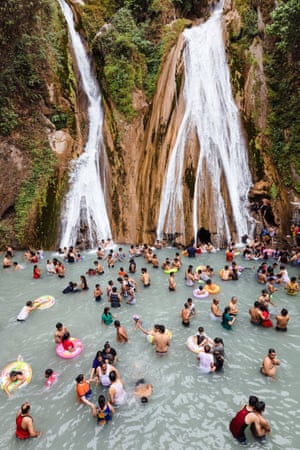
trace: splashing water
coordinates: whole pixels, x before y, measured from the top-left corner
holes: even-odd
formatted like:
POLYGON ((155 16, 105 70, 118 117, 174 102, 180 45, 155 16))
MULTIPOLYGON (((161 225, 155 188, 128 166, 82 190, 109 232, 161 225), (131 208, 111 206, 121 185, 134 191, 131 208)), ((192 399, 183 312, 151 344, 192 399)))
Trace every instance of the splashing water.
POLYGON ((252 220, 248 211, 248 192, 252 183, 248 163, 247 148, 242 134, 239 114, 233 98, 222 33, 222 5, 220 4, 206 23, 184 31, 185 42, 184 55, 185 77, 184 94, 186 109, 168 165, 166 178, 162 193, 157 230, 158 239, 162 238, 164 233, 181 233, 185 238, 185 226, 183 196, 184 165, 186 154, 186 144, 191 134, 196 133, 199 142, 200 150, 195 178, 193 201, 193 227, 195 239, 203 217, 209 224, 209 230, 230 240, 234 231, 238 242, 244 234, 252 234, 252 220), (231 206, 226 208, 226 197, 231 206), (226 187, 226 193, 224 194, 224 183, 226 187))
POLYGON ((105 203, 104 191, 101 185, 100 178, 104 187, 106 186, 105 173, 105 167, 101 168, 100 174, 99 157, 105 166, 106 156, 102 136, 103 112, 99 88, 94 75, 89 58, 79 33, 75 30, 72 10, 64 0, 58 0, 66 20, 83 88, 88 100, 88 108, 89 130, 84 152, 77 160, 72 163, 70 178, 70 189, 67 195, 61 223, 61 247, 75 245, 80 233, 84 235, 87 247, 96 247, 98 240, 111 238, 111 230, 105 203))

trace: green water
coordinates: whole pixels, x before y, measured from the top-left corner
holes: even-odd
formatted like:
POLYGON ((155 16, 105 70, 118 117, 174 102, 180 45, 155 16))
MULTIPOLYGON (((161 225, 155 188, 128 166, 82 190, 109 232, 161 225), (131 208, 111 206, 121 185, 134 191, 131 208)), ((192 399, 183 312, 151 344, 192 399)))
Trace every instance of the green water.
MULTIPOLYGON (((198 313, 189 330, 182 327, 179 312, 187 298, 192 295, 193 288, 185 287, 183 271, 176 274, 177 292, 168 292, 168 276, 146 264, 142 258, 137 258, 137 272, 135 277, 138 281, 141 267, 147 266, 151 276, 151 288, 145 289, 140 285, 136 306, 125 305, 115 313, 129 334, 129 344, 122 345, 115 343, 115 328, 102 326, 100 318, 107 299, 99 304, 94 302, 92 293, 95 284, 99 282, 104 291, 109 278, 117 281, 119 266, 128 267, 128 260, 109 271, 105 265, 105 274, 101 277, 88 277, 89 291, 77 294, 62 295, 61 291, 70 280, 79 282, 79 278, 93 264, 94 253, 86 253, 84 261, 71 265, 66 264, 66 278, 62 279, 46 275, 46 258, 55 255, 46 253, 45 258, 39 265, 44 273, 40 280, 32 280, 32 264, 24 263, 25 269, 21 271, 0 270, 0 362, 1 368, 16 359, 19 353, 32 366, 33 374, 31 383, 18 390, 11 401, 0 391, 0 449, 121 449, 147 450, 155 447, 161 449, 239 449, 228 430, 229 421, 251 394, 256 395, 267 403, 265 415, 273 430, 263 447, 267 449, 300 449, 300 429, 298 417, 300 409, 299 373, 300 340, 299 336, 300 320, 299 315, 300 297, 288 297, 282 288, 275 294, 273 313, 277 313, 284 307, 288 308, 291 318, 288 333, 279 333, 274 330, 255 327, 250 324, 248 310, 261 292, 262 286, 256 283, 253 269, 258 263, 245 262, 238 256, 237 263, 250 268, 245 270, 238 282, 221 282, 217 274, 214 279, 221 287, 220 297, 222 310, 232 295, 237 295, 240 312, 232 332, 223 330, 219 322, 210 320, 209 313, 212 296, 204 300, 194 300, 198 313), (117 367, 125 383, 129 396, 128 404, 118 408, 112 422, 103 428, 97 427, 89 409, 76 401, 74 378, 81 373, 88 375, 94 355, 108 339, 116 349, 119 356, 117 367), (223 374, 200 375, 195 355, 186 349, 185 341, 201 324, 210 337, 222 336, 225 344, 226 360, 223 374), (140 331, 133 331, 133 314, 139 314, 148 329, 155 323, 164 323, 173 333, 172 343, 168 356, 158 358, 153 348, 140 331), (62 321, 70 329, 72 336, 80 338, 84 344, 84 351, 74 360, 63 360, 56 356, 53 338, 56 321, 62 321), (28 399, 31 403, 36 429, 43 431, 42 438, 20 443, 15 437, 15 415, 20 405, 28 399), (16 323, 16 316, 25 302, 44 294, 54 295, 56 303, 51 309, 33 312, 25 323, 16 323), (274 347, 281 362, 278 372, 278 380, 274 382, 258 373, 261 362, 269 347, 274 347), (148 404, 143 405, 133 397, 134 383, 141 376, 154 385, 154 393, 148 404), (58 382, 46 391, 44 387, 44 370, 50 366, 60 374, 58 382)), ((201 255, 194 260, 183 258, 184 269, 189 264, 211 264, 217 273, 225 263, 224 251, 213 255, 201 255)), ((165 249, 157 252, 161 262, 165 256, 174 257, 175 249, 165 249)), ((249 435, 248 448, 261 448, 249 435)), ((103 389, 99 387, 94 390, 92 399, 94 403, 103 389)), ((295 268, 289 268, 289 274, 299 274, 295 268)), ((14 257, 21 263, 21 255, 14 257)))

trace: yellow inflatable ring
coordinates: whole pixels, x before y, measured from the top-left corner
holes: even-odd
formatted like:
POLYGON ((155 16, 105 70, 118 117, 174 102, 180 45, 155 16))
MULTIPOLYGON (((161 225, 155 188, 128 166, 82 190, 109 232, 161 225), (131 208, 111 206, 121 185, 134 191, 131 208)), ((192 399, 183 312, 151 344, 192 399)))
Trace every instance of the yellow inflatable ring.
POLYGON ((219 288, 221 287, 215 284, 214 284, 210 286, 209 285, 205 285, 204 288, 210 295, 218 294, 219 293, 221 289, 219 288))
MULTIPOLYGON (((153 337, 155 336, 151 335, 147 335, 147 339, 149 342, 149 343, 153 344, 153 337)), ((167 334, 170 338, 171 340, 172 336, 172 332, 170 330, 166 329, 165 333, 167 333, 167 334)), ((151 329, 150 332, 152 331, 151 329)))
POLYGON ((42 310, 50 308, 55 304, 55 298, 52 296, 48 295, 44 295, 34 300, 33 303, 35 305, 39 305, 35 308, 42 310))
POLYGON ((164 270, 164 273, 169 274, 172 272, 175 273, 178 271, 178 268, 170 268, 172 269, 164 270))
POLYGON ((20 385, 20 380, 14 381, 16 382, 11 382, 9 386, 8 387, 8 391, 11 392, 17 390, 20 386, 20 388, 26 385, 31 381, 32 375, 32 370, 31 366, 27 363, 23 361, 15 361, 5 366, 0 375, 0 381, 1 389, 3 390, 5 385, 10 378, 10 374, 13 370, 17 371, 21 371, 25 376, 25 382, 21 384, 20 385))
POLYGON ((196 267, 195 271, 197 274, 198 270, 204 271, 202 270, 206 270, 206 266, 200 265, 196 267))

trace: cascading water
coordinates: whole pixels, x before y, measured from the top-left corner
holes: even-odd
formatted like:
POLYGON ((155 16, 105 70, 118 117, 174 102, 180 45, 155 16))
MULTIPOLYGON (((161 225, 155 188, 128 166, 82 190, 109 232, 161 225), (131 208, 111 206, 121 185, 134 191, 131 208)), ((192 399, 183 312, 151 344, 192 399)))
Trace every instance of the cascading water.
POLYGON ((193 227, 195 239, 204 216, 212 232, 229 240, 234 232, 236 240, 240 241, 241 237, 252 232, 252 220, 249 214, 247 196, 252 183, 248 163, 247 148, 242 134, 239 114, 232 95, 230 79, 222 33, 222 14, 223 2, 220 2, 207 22, 184 31, 185 43, 184 53, 185 81, 184 90, 185 112, 172 153, 169 160, 165 182, 162 193, 157 230, 157 239, 162 239, 164 233, 173 235, 177 232, 185 236, 185 221, 183 203, 183 192, 184 166, 186 154, 186 144, 191 134, 196 132, 200 149, 195 177, 193 201, 193 227), (226 185, 226 196, 231 206, 225 206, 224 185, 226 185))
POLYGON ((78 159, 72 163, 70 178, 70 189, 67 195, 61 223, 61 247, 75 245, 79 235, 84 236, 86 247, 96 247, 98 240, 111 238, 111 232, 102 185, 106 187, 105 168, 100 173, 99 158, 105 165, 106 157, 102 136, 103 112, 98 84, 95 78, 88 55, 79 33, 75 30, 72 10, 64 0, 58 0, 66 20, 78 69, 81 79, 82 86, 88 100, 88 109, 89 129, 88 136, 84 151, 78 159))

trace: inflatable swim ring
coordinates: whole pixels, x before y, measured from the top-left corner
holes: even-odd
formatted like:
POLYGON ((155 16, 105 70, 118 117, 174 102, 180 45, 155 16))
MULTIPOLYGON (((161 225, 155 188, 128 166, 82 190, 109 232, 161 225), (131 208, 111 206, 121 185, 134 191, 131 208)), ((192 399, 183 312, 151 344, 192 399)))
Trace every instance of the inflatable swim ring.
POLYGON ((235 251, 234 254, 236 256, 240 255, 240 251, 235 251))
POLYGON ((287 290, 287 292, 286 293, 291 296, 296 296, 297 295, 297 291, 293 290, 287 290))
POLYGON ((71 340, 76 348, 73 352, 71 352, 67 350, 65 350, 62 344, 62 343, 57 344, 56 348, 56 352, 58 356, 64 359, 71 359, 77 356, 82 352, 83 348, 83 344, 79 339, 75 338, 71 338, 70 340, 71 340))
MULTIPOLYGON (((150 341, 148 342, 152 344, 153 342, 153 336, 151 335, 147 335, 147 340, 150 341)), ((170 330, 166 329, 165 333, 167 333, 167 334, 170 338, 171 340, 172 336, 172 332, 170 330)))
POLYGON ((178 271, 178 268, 170 268, 172 269, 164 270, 164 273, 169 274, 172 272, 175 273, 178 271))
POLYGON ((55 304, 55 298, 52 296, 48 295, 44 295, 38 298, 33 301, 33 304, 36 305, 38 304, 37 309, 38 309, 42 310, 50 308, 55 304))
POLYGON ((204 288, 209 294, 210 295, 218 294, 220 291, 220 286, 219 286, 215 284, 214 284, 210 286, 209 285, 205 285, 204 288))
POLYGON ((11 371, 15 370, 16 371, 22 371, 22 372, 25 376, 25 382, 21 384, 20 385, 20 380, 14 381, 16 382, 11 382, 9 386, 8 387, 8 391, 11 392, 26 385, 31 381, 32 375, 32 370, 31 366, 27 363, 23 361, 15 361, 5 366, 0 375, 0 381, 1 389, 3 390, 5 385, 9 379, 9 374, 10 376, 11 371))
POLYGON ((209 295, 208 291, 204 289, 200 292, 202 292, 201 294, 197 294, 198 289, 195 289, 193 292, 193 296, 196 298, 201 298, 199 299, 207 298, 209 295))
POLYGON ((206 266, 200 265, 196 267, 195 271, 197 274, 198 270, 204 271, 202 270, 206 270, 206 266))
POLYGON ((186 343, 187 349, 194 353, 199 353, 204 350, 202 346, 198 346, 195 341, 196 340, 196 336, 191 336, 187 339, 186 343))

